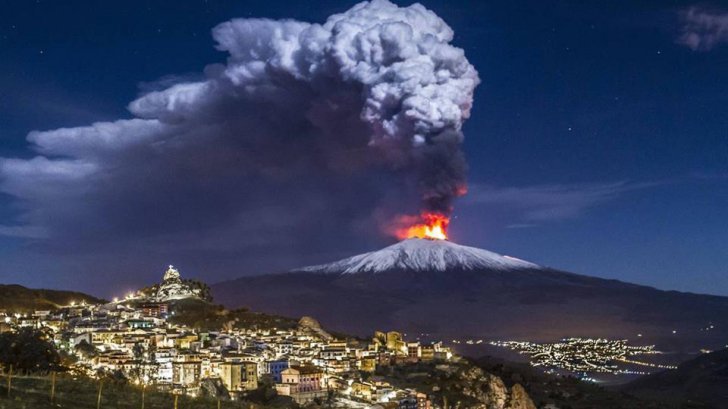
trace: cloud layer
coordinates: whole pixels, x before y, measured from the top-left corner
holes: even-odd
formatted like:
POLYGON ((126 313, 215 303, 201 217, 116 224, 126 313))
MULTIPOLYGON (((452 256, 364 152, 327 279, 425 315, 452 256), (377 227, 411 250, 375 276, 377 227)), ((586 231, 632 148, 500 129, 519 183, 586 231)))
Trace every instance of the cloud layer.
POLYGON ((520 228, 531 227, 544 222, 557 221, 575 218, 580 216, 590 209, 617 198, 625 193, 661 185, 661 182, 632 183, 622 181, 609 183, 541 185, 518 187, 498 187, 486 185, 474 185, 463 204, 470 205, 493 205, 513 210, 519 222, 508 226, 512 228, 520 228))
POLYGON ((133 242, 180 244, 195 240, 198 248, 225 248, 234 254, 252 246, 259 251, 274 251, 279 247, 307 249, 339 243, 342 236, 377 236, 376 220, 386 220, 398 213, 415 213, 424 207, 447 211, 464 186, 465 163, 460 148, 463 122, 469 115, 478 76, 461 49, 452 46, 453 32, 437 15, 418 4, 403 8, 382 0, 357 5, 319 25, 291 20, 235 19, 221 24, 211 30, 218 49, 228 54, 227 63, 208 65, 201 81, 175 82, 163 89, 149 92, 128 104, 134 118, 31 133, 27 137, 37 155, 29 159, 4 158, 0 160, 0 191, 13 196, 21 216, 15 221, 3 221, 0 234, 50 239, 43 245, 66 251, 94 251, 133 242))
POLYGON ((720 45, 728 42, 728 12, 707 9, 696 7, 691 7, 680 12, 681 28, 681 33, 677 40, 678 43, 686 46, 695 51, 709 51, 720 45))

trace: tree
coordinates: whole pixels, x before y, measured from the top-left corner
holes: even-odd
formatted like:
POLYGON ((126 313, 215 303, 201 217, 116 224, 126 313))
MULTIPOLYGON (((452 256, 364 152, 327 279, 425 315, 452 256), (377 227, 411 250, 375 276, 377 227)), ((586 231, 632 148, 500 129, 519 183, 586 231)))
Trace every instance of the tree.
POLYGON ((15 370, 33 372, 39 372, 53 370, 61 370, 61 359, 59 354, 51 340, 50 334, 46 331, 29 328, 22 328, 14 333, 6 333, 0 334, 0 364, 6 367, 12 366, 15 370))
POLYGON ((83 340, 77 344, 74 348, 77 354, 82 355, 84 358, 89 359, 94 357, 98 355, 98 351, 93 345, 89 344, 86 340, 83 340))
POLYGON ((129 379, 135 380, 142 381, 144 377, 144 363, 145 347, 140 343, 136 343, 132 348, 132 352, 134 359, 135 364, 133 368, 127 373, 129 379))
POLYGON ((186 285, 193 291, 197 294, 197 296, 206 301, 210 302, 214 301, 212 296, 210 287, 205 283, 197 280, 191 279, 183 279, 182 283, 186 285))
POLYGON ((122 370, 117 369, 115 370, 107 370, 99 369, 96 374, 97 378, 119 385, 124 385, 128 384, 129 380, 122 370))

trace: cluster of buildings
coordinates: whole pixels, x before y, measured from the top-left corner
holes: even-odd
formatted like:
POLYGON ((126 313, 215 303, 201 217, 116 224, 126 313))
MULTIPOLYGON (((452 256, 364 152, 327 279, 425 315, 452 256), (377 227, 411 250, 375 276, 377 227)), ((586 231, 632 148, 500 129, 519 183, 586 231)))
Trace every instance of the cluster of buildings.
POLYGON ((639 355, 654 355, 662 353, 654 349, 654 345, 642 346, 632 346, 625 340, 613 340, 598 338, 567 338, 555 343, 537 343, 525 341, 494 341, 489 344, 508 348, 530 356, 530 364, 535 366, 560 369, 575 373, 587 374, 592 373, 609 373, 619 375, 647 375, 649 371, 635 369, 631 367, 645 367, 665 369, 676 368, 673 366, 654 363, 632 358, 639 355))
POLYGON ((133 382, 153 385, 172 392, 196 395, 219 391, 236 400, 264 384, 274 388, 279 395, 289 396, 300 403, 333 397, 368 403, 386 403, 391 407, 410 409, 431 408, 427 395, 414 390, 398 389, 375 374, 377 368, 404 363, 452 359, 452 352, 440 343, 407 342, 399 332, 376 332, 371 341, 335 338, 322 329, 314 319, 304 317, 293 329, 261 328, 235 328, 230 324, 216 331, 200 331, 169 322, 175 312, 173 306, 186 290, 181 284, 179 273, 170 266, 158 291, 162 295, 143 299, 133 295, 124 300, 101 305, 74 304, 52 311, 37 311, 30 315, 0 313, 0 332, 26 326, 50 329, 58 347, 77 357, 76 368, 92 376, 108 373, 121 373, 133 382), (164 291, 166 284, 174 284, 174 291, 164 291))

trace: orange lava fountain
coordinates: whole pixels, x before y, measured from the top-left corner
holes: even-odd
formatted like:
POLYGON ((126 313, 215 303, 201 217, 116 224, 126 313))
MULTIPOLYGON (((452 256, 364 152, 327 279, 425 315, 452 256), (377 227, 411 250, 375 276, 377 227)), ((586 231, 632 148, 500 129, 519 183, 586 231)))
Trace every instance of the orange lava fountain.
POLYGON ((401 240, 409 238, 423 238, 441 240, 447 240, 447 229, 449 222, 449 218, 443 214, 437 213, 430 213, 424 212, 418 218, 419 222, 415 224, 397 230, 396 233, 397 238, 401 240))

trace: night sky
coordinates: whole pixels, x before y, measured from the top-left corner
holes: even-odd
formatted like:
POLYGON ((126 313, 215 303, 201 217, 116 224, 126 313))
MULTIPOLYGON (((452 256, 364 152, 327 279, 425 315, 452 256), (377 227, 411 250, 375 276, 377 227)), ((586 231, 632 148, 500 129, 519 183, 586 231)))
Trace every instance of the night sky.
MULTIPOLYGON (((292 19, 316 24, 355 5, 355 1, 94 1, 4 0, 0 20, 0 270, 0 283, 83 290, 107 297, 158 280, 167 264, 176 264, 184 275, 212 283, 244 275, 274 272, 372 250, 395 241, 382 232, 382 214, 388 211, 413 211, 399 173, 363 165, 372 159, 356 152, 365 133, 348 111, 336 118, 327 110, 314 119, 334 124, 323 139, 327 147, 307 145, 308 129, 300 129, 295 104, 281 109, 279 125, 255 125, 271 111, 252 103, 232 107, 220 102, 187 114, 197 119, 214 117, 217 128, 170 128, 162 155, 152 143, 103 158, 106 173, 99 175, 75 161, 72 168, 54 167, 65 180, 37 169, 68 154, 66 144, 44 151, 33 144, 33 132, 135 118, 128 105, 142 95, 202 79, 229 57, 216 47, 210 29, 234 18, 292 19)), ((592 1, 529 2, 423 1, 423 5, 444 20, 455 32, 452 45, 461 48, 480 77, 469 118, 463 128, 469 193, 456 200, 450 231, 452 241, 492 250, 567 271, 683 291, 728 295, 728 3, 635 1, 599 7, 592 1)), ((141 133, 130 125, 128 139, 141 133)), ((170 123, 182 121, 170 114, 170 123)))

